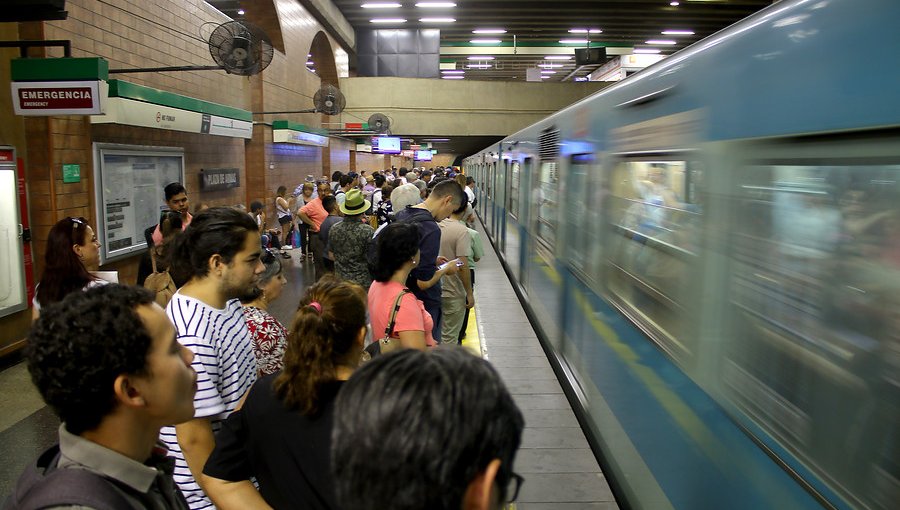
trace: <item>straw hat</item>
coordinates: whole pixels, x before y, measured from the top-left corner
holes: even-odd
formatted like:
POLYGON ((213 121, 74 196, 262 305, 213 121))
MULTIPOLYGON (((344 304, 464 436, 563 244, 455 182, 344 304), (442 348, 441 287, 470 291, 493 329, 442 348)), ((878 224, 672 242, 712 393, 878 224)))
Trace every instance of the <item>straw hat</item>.
POLYGON ((371 206, 370 202, 366 200, 362 192, 357 189, 352 189, 346 192, 345 201, 339 207, 342 213, 349 216, 357 215, 365 213, 371 206))

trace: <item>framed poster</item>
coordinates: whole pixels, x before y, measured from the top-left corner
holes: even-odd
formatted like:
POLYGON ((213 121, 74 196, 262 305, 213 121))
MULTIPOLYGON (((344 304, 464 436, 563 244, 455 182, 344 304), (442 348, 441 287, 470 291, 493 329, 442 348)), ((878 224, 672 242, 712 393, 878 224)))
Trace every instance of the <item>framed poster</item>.
POLYGON ((94 143, 94 153, 96 174, 94 179, 98 221, 97 234, 101 244, 101 264, 124 258, 140 252, 147 248, 143 230, 158 223, 160 211, 166 209, 163 188, 171 182, 184 182, 184 152, 182 148, 162 147, 150 147, 94 143))

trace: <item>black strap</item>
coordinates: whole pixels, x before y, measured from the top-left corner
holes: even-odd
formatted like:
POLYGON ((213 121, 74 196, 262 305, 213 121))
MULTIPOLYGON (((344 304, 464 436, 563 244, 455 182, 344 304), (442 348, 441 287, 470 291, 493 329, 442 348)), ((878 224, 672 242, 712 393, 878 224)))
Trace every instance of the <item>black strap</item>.
POLYGON ((404 287, 398 295, 395 301, 395 305, 391 314, 389 324, 385 331, 385 338, 391 338, 395 324, 396 316, 399 311, 401 306, 401 302, 402 298, 405 294, 411 292, 404 287))

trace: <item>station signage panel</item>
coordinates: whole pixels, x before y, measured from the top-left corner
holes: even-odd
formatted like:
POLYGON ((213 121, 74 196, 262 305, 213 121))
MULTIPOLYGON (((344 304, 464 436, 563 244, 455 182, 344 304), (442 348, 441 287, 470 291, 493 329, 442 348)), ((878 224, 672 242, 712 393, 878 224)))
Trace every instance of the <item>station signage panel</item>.
POLYGON ((327 147, 329 143, 329 137, 312 133, 287 129, 273 129, 273 142, 278 143, 289 143, 303 145, 308 145, 320 147, 327 147))
POLYGON ((92 117, 92 123, 116 123, 120 124, 178 131, 206 134, 248 139, 252 138, 252 122, 228 118, 119 97, 114 97, 109 99, 106 115, 92 117))
POLYGON ((92 81, 20 82, 12 82, 12 97, 15 114, 25 116, 76 115, 98 115, 103 113, 107 94, 107 85, 105 81, 93 80, 92 81))

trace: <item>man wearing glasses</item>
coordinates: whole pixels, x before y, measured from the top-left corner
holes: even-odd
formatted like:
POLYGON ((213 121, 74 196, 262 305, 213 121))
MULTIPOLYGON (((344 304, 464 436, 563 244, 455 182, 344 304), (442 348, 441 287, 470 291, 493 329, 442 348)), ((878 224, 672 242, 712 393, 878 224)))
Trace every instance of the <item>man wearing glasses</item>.
POLYGON ((524 479, 511 470, 520 443, 524 422, 523 417, 497 373, 489 363, 458 347, 439 347, 428 351, 404 350, 375 358, 358 369, 341 390, 335 406, 331 463, 339 506, 345 510, 417 510, 425 508, 435 510, 496 510, 515 500, 524 479))

